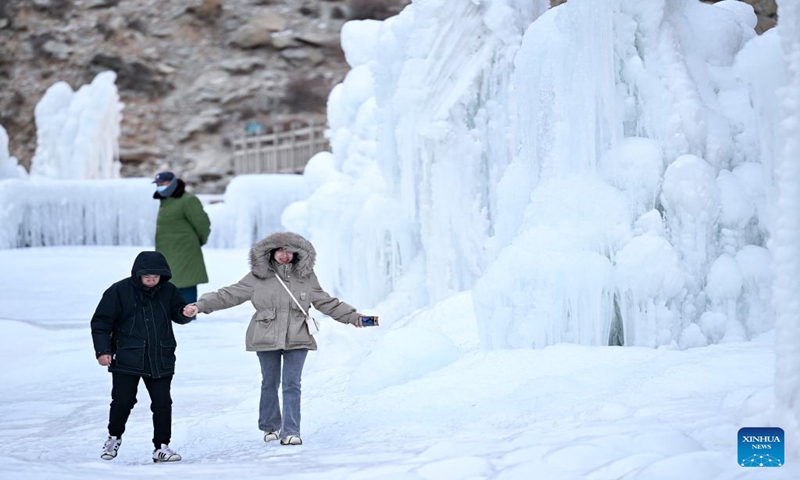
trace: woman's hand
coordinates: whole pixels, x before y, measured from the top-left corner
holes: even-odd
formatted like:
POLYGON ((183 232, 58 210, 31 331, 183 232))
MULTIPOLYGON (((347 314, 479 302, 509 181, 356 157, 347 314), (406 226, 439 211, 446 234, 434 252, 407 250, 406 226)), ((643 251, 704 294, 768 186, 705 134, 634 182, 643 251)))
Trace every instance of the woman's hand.
POLYGON ((363 323, 363 319, 365 316, 359 313, 356 321, 353 325, 357 328, 366 328, 367 326, 376 325, 374 324, 368 325, 364 325, 363 323))
POLYGON ((192 303, 185 306, 183 310, 183 315, 186 317, 193 317, 197 315, 198 312, 199 314, 199 310, 196 305, 197 304, 192 303))
POLYGON ((112 358, 110 354, 105 354, 98 357, 97 356, 98 363, 102 366, 109 366, 111 362, 112 358))

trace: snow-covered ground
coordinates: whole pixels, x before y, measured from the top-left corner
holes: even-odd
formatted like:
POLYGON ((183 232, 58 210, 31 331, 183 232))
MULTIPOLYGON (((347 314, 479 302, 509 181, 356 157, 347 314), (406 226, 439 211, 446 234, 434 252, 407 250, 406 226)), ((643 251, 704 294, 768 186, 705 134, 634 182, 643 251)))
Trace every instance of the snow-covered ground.
MULTIPOLYGON (((244 332, 252 307, 248 304, 210 315, 175 329, 179 344, 177 373, 173 385, 174 414, 172 446, 185 457, 178 465, 152 464, 149 400, 142 386, 117 459, 108 463, 98 458, 105 435, 112 377, 94 360, 88 321, 104 288, 126 275, 139 248, 93 246, 0 250, 0 443, 0 479, 172 478, 435 479, 698 479, 800 479, 800 468, 790 462, 778 469, 743 468, 737 465, 737 431, 743 427, 771 426, 774 405, 774 332, 768 332, 752 341, 686 349, 598 347, 559 344, 536 350, 481 350, 468 292, 386 327, 359 331, 324 318, 319 351, 309 355, 303 382, 303 447, 264 444, 256 424, 260 377, 256 355, 244 351, 244 332), (455 345, 455 352, 427 351, 445 344, 455 345), (404 335, 418 336, 421 344, 406 342, 404 335), (451 343, 431 341, 445 336, 451 343)), ((205 250, 212 283, 201 287, 201 293, 237 280, 247 270, 246 249, 205 250)))

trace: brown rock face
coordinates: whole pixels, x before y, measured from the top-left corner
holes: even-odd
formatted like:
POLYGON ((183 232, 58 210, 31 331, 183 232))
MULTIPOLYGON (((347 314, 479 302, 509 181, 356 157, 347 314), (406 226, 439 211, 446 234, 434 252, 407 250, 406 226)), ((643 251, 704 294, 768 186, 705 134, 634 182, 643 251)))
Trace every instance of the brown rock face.
POLYGON ((753 7, 758 19, 758 23, 756 27, 756 33, 761 34, 773 27, 777 24, 778 14, 776 0, 743 0, 753 6, 753 7))

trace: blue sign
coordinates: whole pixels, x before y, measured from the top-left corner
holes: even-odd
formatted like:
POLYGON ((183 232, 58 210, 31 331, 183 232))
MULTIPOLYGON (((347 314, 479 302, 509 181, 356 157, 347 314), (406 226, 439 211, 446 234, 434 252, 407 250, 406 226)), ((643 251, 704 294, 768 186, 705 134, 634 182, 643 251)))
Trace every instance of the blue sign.
POLYGON ((779 467, 783 466, 785 457, 784 438, 784 433, 783 429, 774 427, 759 427, 749 428, 741 428, 738 433, 738 462, 741 467, 779 467))

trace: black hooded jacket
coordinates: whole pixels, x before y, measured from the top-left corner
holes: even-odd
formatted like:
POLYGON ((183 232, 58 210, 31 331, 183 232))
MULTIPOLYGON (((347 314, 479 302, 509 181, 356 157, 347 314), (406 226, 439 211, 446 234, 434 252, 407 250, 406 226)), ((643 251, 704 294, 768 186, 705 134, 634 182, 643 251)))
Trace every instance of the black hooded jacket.
POLYGON ((176 287, 170 282, 171 274, 166 258, 159 252, 145 250, 136 257, 129 277, 113 284, 104 293, 91 320, 91 328, 96 357, 107 354, 113 355, 109 371, 159 378, 174 374, 176 342, 171 322, 182 324, 190 322, 193 318, 183 316, 182 310, 186 303, 176 287), (153 288, 146 288, 140 278, 144 275, 161 275, 159 283, 153 288))

